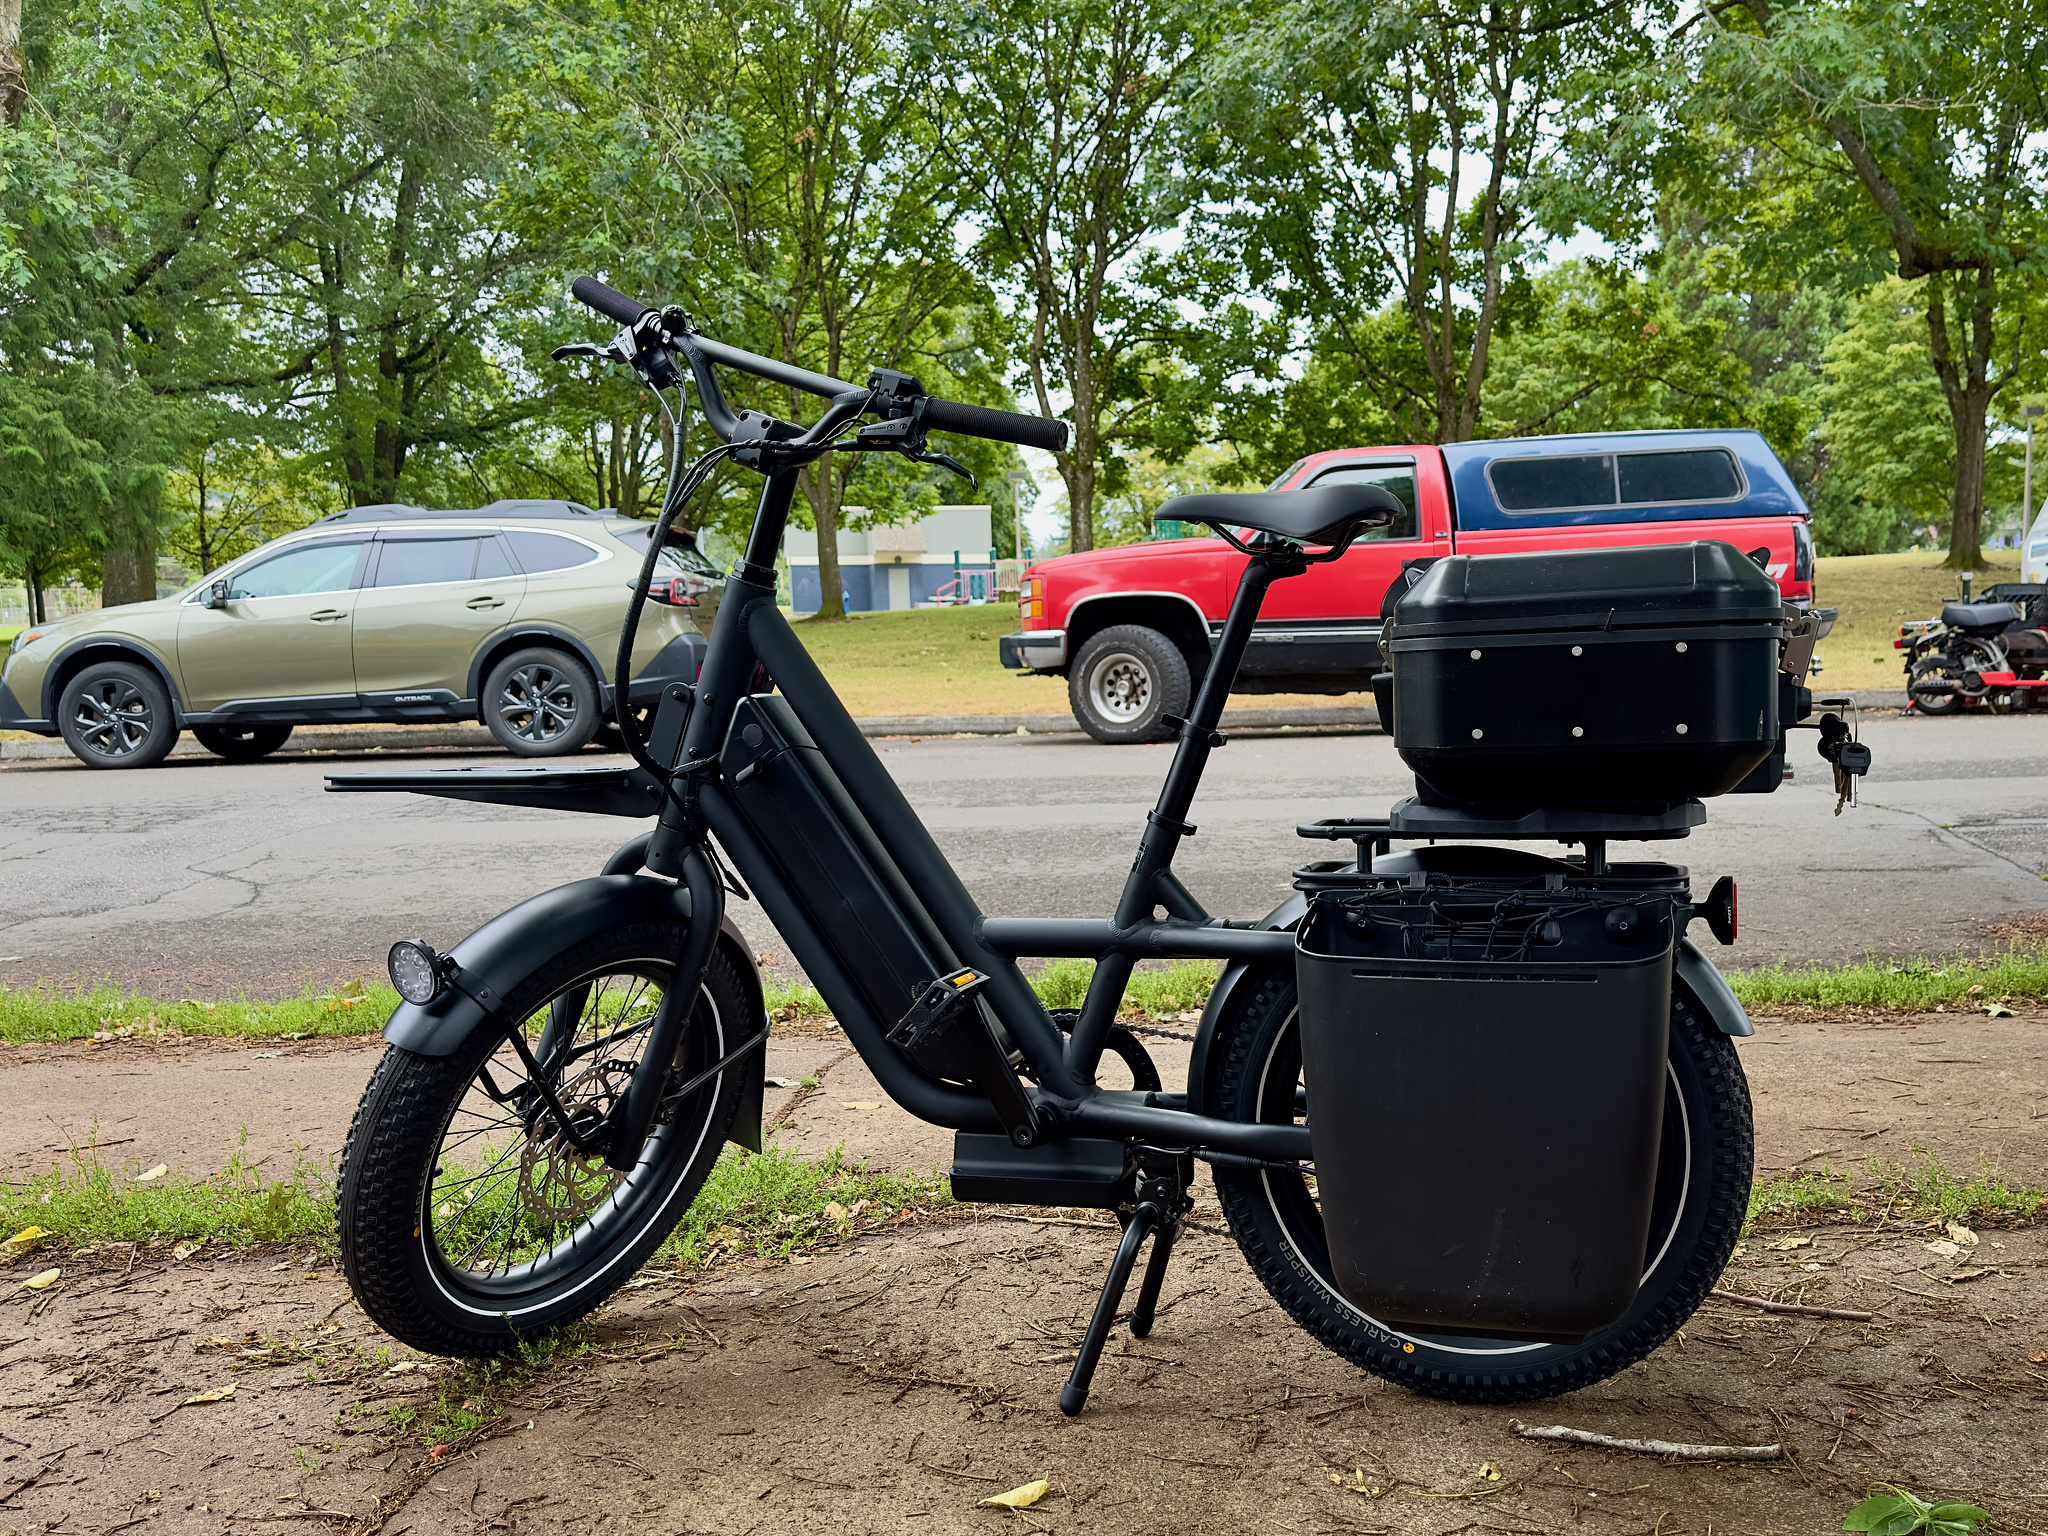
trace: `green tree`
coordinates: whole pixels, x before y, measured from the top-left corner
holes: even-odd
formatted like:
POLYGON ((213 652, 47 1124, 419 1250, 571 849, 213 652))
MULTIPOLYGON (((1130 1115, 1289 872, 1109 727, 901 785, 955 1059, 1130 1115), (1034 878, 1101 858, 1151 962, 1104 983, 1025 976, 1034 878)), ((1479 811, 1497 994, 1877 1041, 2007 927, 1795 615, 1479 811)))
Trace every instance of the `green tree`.
POLYGON ((1868 275, 1872 255, 1887 252, 1899 278, 1919 285, 1930 367, 1941 391, 1952 434, 1949 565, 1967 570, 1980 564, 1989 418, 1994 400, 2041 344, 2025 317, 2048 266, 2044 198, 2048 193, 2048 100, 2039 87, 2048 65, 2048 27, 2040 10, 1965 0, 1937 7, 1886 0, 1818 0, 1780 7, 1771 0, 1743 0, 1739 6, 1709 8, 1671 56, 1671 77, 1696 82, 1676 163, 1691 174, 1693 195, 1728 212, 1743 231, 1744 253, 1764 267, 1868 275))
POLYGON ((1073 438, 1055 461, 1066 491, 1072 550, 1094 547, 1097 499, 1116 488, 1115 457, 1120 445, 1160 446, 1162 436, 1185 444, 1187 407, 1198 385, 1175 366, 1174 340, 1184 323, 1162 288, 1158 261, 1146 259, 1151 241, 1180 222, 1188 192, 1171 164, 1178 92, 1203 57, 1204 38, 1183 0, 956 0, 934 14, 929 47, 947 62, 936 87, 940 116, 933 145, 960 178, 983 234, 975 252, 1013 294, 1024 376, 1041 415, 1054 416, 1056 395, 1064 395, 1073 438))

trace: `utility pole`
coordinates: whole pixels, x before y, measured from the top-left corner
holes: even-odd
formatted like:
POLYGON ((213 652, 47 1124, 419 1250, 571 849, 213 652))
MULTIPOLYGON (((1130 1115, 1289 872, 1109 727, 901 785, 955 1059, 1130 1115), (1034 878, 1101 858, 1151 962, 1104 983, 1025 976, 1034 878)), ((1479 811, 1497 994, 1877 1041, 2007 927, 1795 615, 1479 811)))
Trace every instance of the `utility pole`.
POLYGON ((1012 469, 1006 476, 1012 491, 1015 531, 1014 556, 1021 561, 1026 559, 1026 547, 1022 530, 1021 488, 1029 479, 1028 473, 1021 469, 1012 469))
POLYGON ((2030 537, 2032 529, 2031 490, 2034 436, 2034 422, 2044 414, 2044 406, 2036 404, 2022 406, 2021 416, 2026 422, 2026 435, 2022 525, 2021 536, 2023 547, 2030 537))

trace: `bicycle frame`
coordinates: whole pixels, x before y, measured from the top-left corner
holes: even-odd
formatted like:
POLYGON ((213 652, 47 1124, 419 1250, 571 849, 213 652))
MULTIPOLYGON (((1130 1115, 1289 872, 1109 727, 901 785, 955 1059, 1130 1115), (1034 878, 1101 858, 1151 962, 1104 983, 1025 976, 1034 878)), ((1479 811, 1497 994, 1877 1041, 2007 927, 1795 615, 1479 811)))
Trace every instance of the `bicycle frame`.
MULTIPOLYGON (((1224 741, 1215 728, 1268 584, 1289 569, 1284 555, 1252 554, 1113 915, 1104 921, 985 916, 776 606, 774 561, 797 484, 793 469, 768 476, 744 556, 730 576, 672 765, 729 765, 737 722, 769 739, 775 722, 746 691, 757 667, 765 667, 809 744, 778 743, 734 772, 699 772, 695 797, 702 816, 885 1091, 921 1120, 961 1131, 1006 1133, 1021 1147, 1070 1136, 1164 1143, 1216 1158, 1299 1163, 1310 1157, 1306 1127, 1237 1123, 1192 1112, 1184 1094, 1120 1092, 1096 1086, 1097 1067, 1132 968, 1140 958, 1292 959, 1293 935, 1212 918, 1171 872, 1181 840, 1196 830, 1185 821, 1210 752, 1224 741), (1028 1137, 998 1111, 1012 1085, 953 1086, 921 1072, 887 1036, 914 998, 878 996, 879 965, 858 976, 817 909, 831 894, 790 878, 776 850, 828 850, 867 867, 823 869, 822 876, 856 888, 860 931, 845 947, 906 953, 928 967, 915 985, 968 966, 990 978, 982 995, 1037 1081, 1013 1087, 1033 1118, 1028 1137), (1065 1040, 1016 963, 1020 957, 1092 957, 1097 966, 1072 1036, 1065 1040)), ((671 795, 646 849, 646 866, 656 874, 683 878, 694 836, 685 804, 671 795)))

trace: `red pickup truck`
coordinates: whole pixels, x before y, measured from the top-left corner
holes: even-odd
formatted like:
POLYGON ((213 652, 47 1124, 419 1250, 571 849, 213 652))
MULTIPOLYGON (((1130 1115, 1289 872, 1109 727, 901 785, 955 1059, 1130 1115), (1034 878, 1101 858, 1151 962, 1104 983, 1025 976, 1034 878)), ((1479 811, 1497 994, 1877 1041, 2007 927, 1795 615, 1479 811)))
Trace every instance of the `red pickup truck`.
MULTIPOLYGON (((1755 431, 1613 433, 1323 452, 1295 464, 1268 489, 1294 489, 1336 481, 1383 485, 1402 502, 1406 515, 1387 529, 1371 531, 1339 559, 1273 585, 1233 692, 1340 694, 1366 691, 1381 664, 1377 644, 1382 598, 1407 563, 1444 556, 1715 539, 1756 553, 1793 604, 1812 604, 1813 551, 1808 510, 1778 458, 1755 431)), ((998 641, 1004 667, 1067 677, 1072 708, 1083 729, 1105 744, 1165 739, 1164 717, 1184 715, 1204 673, 1245 560, 1220 539, 1210 536, 1167 539, 1046 559, 1027 568, 1020 596, 1021 631, 998 641)))

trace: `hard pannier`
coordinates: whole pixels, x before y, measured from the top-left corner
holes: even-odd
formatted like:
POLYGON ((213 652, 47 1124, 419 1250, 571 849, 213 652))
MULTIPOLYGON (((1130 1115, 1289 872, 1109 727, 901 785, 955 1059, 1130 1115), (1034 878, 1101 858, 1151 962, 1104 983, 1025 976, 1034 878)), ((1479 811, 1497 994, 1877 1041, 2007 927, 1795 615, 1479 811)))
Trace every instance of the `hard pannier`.
POLYGON ((1699 542, 1562 552, 1448 557, 1435 562, 1396 604, 1382 641, 1390 662, 1394 744, 1430 794, 1452 802, 1563 805, 1665 803, 1729 792, 1771 754, 1779 741, 1779 664, 1786 614, 1776 582, 1732 544, 1699 542))
POLYGON ((1662 1127, 1674 940, 1690 913, 1684 868, 1656 863, 1614 865, 1604 874, 1518 850, 1438 846, 1386 861, 1387 872, 1303 871, 1311 902, 1296 945, 1304 1074, 1319 1199, 1335 1277, 1351 1302, 1385 1325, 1502 1338, 1571 1342, 1618 1320, 1632 1303, 1646 1265, 1662 1127))

